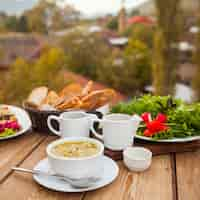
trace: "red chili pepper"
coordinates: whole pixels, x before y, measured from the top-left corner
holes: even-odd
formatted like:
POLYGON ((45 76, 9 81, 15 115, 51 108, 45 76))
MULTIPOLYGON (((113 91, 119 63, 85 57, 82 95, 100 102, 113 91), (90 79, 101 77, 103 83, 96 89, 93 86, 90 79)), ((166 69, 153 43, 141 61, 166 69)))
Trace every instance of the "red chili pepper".
POLYGON ((162 124, 158 121, 156 120, 154 120, 152 121, 148 123, 147 124, 146 126, 148 127, 146 128, 150 130, 150 132, 154 132, 152 133, 157 132, 161 129, 162 124))
POLYGON ((169 128, 168 126, 164 124, 167 120, 167 116, 161 113, 158 114, 156 118, 157 119, 151 120, 151 114, 146 112, 147 113, 143 113, 142 116, 141 116, 146 125, 147 129, 144 132, 144 136, 151 137, 154 135, 158 134, 158 133, 163 131, 167 131, 169 128))
POLYGON ((147 112, 146 112, 142 114, 141 117, 145 123, 149 123, 151 120, 151 114, 147 112))
POLYGON ((167 116, 165 114, 159 113, 156 118, 156 120, 157 120, 162 123, 166 123, 167 119, 167 116))

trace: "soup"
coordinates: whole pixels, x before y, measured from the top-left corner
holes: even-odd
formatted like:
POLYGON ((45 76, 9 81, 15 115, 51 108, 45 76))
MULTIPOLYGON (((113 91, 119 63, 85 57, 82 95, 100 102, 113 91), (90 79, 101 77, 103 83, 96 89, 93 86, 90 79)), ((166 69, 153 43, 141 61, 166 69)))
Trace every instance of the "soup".
POLYGON ((99 149, 98 145, 92 142, 80 141, 71 141, 69 142, 65 142, 56 146, 52 149, 52 153, 57 156, 62 157, 70 158, 74 158, 89 157, 98 153, 100 149, 99 149))

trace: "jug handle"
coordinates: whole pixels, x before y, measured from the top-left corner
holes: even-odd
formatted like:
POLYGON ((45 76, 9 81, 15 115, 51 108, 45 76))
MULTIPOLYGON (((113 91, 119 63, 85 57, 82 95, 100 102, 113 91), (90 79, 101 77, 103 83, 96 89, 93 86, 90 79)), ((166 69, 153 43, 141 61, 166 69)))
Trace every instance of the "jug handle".
POLYGON ((98 133, 97 132, 94 128, 93 124, 96 122, 101 123, 104 121, 100 119, 90 119, 92 120, 91 127, 90 128, 95 137, 103 141, 103 135, 101 135, 98 133))
POLYGON ((131 119, 132 121, 137 122, 138 122, 138 124, 143 121, 141 117, 139 115, 135 114, 134 114, 131 119))

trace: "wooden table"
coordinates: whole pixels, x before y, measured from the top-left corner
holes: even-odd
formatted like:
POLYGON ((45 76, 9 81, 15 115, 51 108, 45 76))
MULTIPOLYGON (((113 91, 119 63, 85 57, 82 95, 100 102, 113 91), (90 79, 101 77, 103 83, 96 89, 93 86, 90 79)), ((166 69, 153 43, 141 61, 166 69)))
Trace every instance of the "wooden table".
POLYGON ((0 141, 0 200, 179 200, 200 200, 200 151, 191 153, 177 154, 172 154, 154 157, 152 165, 150 169, 143 173, 134 173, 127 170, 124 166, 122 162, 118 162, 120 169, 120 173, 116 181, 110 185, 104 188, 92 192, 69 194, 71 193, 62 193, 51 191, 38 185, 36 182, 34 182, 31 175, 24 174, 10 171, 12 166, 18 166, 28 168, 33 168, 35 164, 46 156, 45 151, 46 145, 57 137, 36 133, 29 133, 11 140, 4 141, 0 141))

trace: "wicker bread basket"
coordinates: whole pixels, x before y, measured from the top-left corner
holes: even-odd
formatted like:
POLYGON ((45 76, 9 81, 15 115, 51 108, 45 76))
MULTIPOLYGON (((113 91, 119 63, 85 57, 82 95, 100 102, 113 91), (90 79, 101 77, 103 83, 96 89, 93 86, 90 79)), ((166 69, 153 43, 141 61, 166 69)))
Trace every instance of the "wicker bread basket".
MULTIPOLYGON (((50 115, 54 115, 59 116, 61 113, 69 111, 70 110, 64 111, 43 111, 29 107, 25 104, 23 102, 23 108, 26 110, 29 115, 32 122, 32 127, 34 131, 38 131, 39 132, 52 134, 47 125, 47 120, 50 115)), ((90 113, 95 114, 100 118, 104 117, 103 116, 103 114, 101 112, 97 111, 89 111, 86 113, 90 113)), ((57 122, 56 121, 52 121, 52 126, 57 130, 59 130, 59 126, 57 122)), ((97 125, 98 124, 94 125, 97 126, 97 125)))

